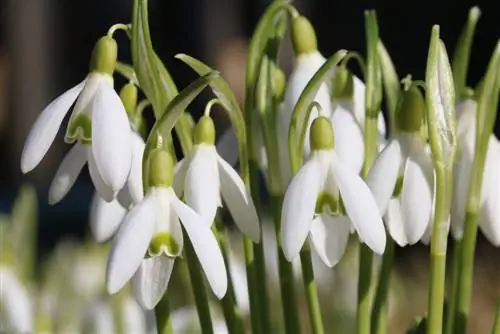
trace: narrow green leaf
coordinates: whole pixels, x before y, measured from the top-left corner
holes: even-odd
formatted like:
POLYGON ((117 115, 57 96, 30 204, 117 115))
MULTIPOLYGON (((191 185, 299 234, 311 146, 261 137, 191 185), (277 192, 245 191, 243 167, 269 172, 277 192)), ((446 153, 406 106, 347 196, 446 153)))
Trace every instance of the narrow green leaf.
POLYGON ((189 105, 201 92, 206 86, 211 84, 215 80, 221 77, 218 72, 213 71, 199 78, 193 82, 177 95, 172 100, 167 106, 165 111, 159 119, 155 122, 146 142, 146 145, 143 156, 143 175, 144 191, 147 191, 147 182, 148 178, 146 174, 148 169, 147 167, 147 163, 150 152, 159 145, 159 138, 166 139, 185 110, 189 105))
POLYGON ((292 169, 292 176, 296 173, 302 162, 302 148, 298 142, 301 137, 299 129, 301 129, 299 122, 305 121, 305 115, 307 112, 322 83, 333 78, 333 69, 343 58, 347 54, 347 50, 339 50, 326 61, 310 80, 301 94, 296 104, 292 114, 288 140, 290 157, 292 169))
POLYGON ((477 7, 472 7, 469 12, 467 21, 459 37, 453 57, 452 64, 453 75, 455 84, 455 90, 458 97, 461 98, 465 92, 467 75, 472 44, 477 23, 481 15, 481 10, 477 7))
MULTIPOLYGON (((214 93, 221 102, 227 112, 232 125, 235 130, 236 135, 238 139, 240 159, 240 173, 244 181, 248 179, 248 167, 247 138, 245 124, 245 120, 236 98, 229 85, 223 77, 220 76, 209 83, 214 93)), ((199 60, 185 54, 179 54, 174 56, 185 63, 200 75, 204 75, 213 71, 213 69, 199 60)))
POLYGON ((378 52, 379 37, 377 20, 375 11, 365 11, 365 26, 367 41, 367 60, 365 77, 366 84, 365 99, 367 116, 376 118, 379 111, 382 98, 382 88, 378 52))
POLYGON ((401 91, 399 78, 394 65, 391 58, 382 41, 379 40, 377 47, 380 69, 381 69, 383 85, 385 91, 385 95, 387 100, 387 105, 390 124, 391 133, 393 133, 394 127, 394 118, 400 93, 401 91))
POLYGON ((119 73, 127 79, 132 82, 138 87, 139 87, 139 82, 136 74, 133 67, 131 65, 117 61, 115 68, 115 71, 119 73))

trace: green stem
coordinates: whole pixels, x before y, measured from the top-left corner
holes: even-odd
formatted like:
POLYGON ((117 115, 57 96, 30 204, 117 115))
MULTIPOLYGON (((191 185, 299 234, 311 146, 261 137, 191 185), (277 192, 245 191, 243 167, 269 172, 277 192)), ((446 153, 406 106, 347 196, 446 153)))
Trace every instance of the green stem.
POLYGON ((436 187, 435 202, 436 200, 431 243, 430 286, 428 300, 428 307, 429 313, 427 327, 427 334, 440 334, 443 330, 443 309, 445 290, 446 258, 446 253, 449 224, 449 215, 451 203, 451 199, 452 173, 441 165, 437 164, 435 168, 437 186, 436 187))
POLYGON ((311 258, 311 253, 309 247, 306 246, 301 250, 300 255, 304 285, 308 307, 311 327, 313 334, 320 334, 324 333, 323 325, 316 283, 314 279, 314 275, 312 263, 311 258))
POLYGON ((462 333, 466 333, 467 322, 469 313, 473 278, 474 256, 476 243, 478 214, 475 212, 467 212, 464 230, 464 236, 462 242, 461 259, 459 275, 460 279, 459 283, 454 322, 454 333, 458 334, 462 333))
POLYGON ((369 334, 370 332, 371 300, 372 264, 373 255, 371 249, 367 247, 364 243, 361 242, 359 252, 359 267, 358 290, 357 326, 357 334, 369 334))
POLYGON ((285 333, 292 334, 300 333, 300 321, 297 306, 297 300, 294 285, 294 281, 292 264, 285 258, 282 248, 280 246, 280 231, 281 211, 283 196, 270 194, 271 210, 274 218, 277 242, 277 247, 279 270, 279 278, 281 293, 281 297, 285 328, 285 333))
POLYGON ((230 269, 230 246, 226 228, 220 220, 215 220, 215 228, 217 237, 228 273, 228 289, 226 294, 221 301, 221 303, 229 334, 244 334, 244 329, 243 320, 240 311, 236 302, 234 288, 231 277, 229 267, 230 269))
POLYGON ((167 294, 164 294, 162 298, 155 308, 155 314, 158 334, 173 334, 170 313, 170 309, 167 294))
POLYGON ((492 334, 500 334, 500 299, 497 304, 496 312, 495 315, 494 322, 492 330, 492 334))
POLYGON ((259 304, 258 300, 256 276, 256 267, 254 255, 254 244, 248 237, 244 236, 243 238, 244 252, 245 258, 247 279, 248 285, 248 291, 250 307, 250 312, 252 328, 252 333, 260 333, 259 311, 258 308, 259 304))
POLYGON ((374 302, 371 323, 374 333, 379 334, 387 333, 387 325, 388 321, 387 317, 388 301, 388 295, 393 264, 394 257, 395 244, 388 233, 387 238, 387 244, 385 252, 383 256, 382 263, 380 270, 379 279, 374 302))
POLYGON ((462 244, 461 240, 455 240, 453 244, 452 272, 450 292, 449 297, 447 302, 447 306, 444 330, 445 334, 454 334, 454 320, 455 314, 460 281, 460 258, 462 250, 462 244))
POLYGON ((213 334, 213 328, 208 298, 200 267, 195 253, 193 247, 189 238, 185 238, 185 251, 187 259, 188 269, 191 281, 192 288, 201 329, 203 334, 213 334))

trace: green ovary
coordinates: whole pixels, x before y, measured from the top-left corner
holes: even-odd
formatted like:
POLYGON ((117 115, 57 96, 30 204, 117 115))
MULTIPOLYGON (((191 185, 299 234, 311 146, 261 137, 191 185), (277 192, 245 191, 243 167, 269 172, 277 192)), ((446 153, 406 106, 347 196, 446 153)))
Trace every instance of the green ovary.
POLYGON ((177 256, 180 251, 180 247, 171 234, 167 232, 160 232, 155 234, 150 243, 148 252, 150 256, 156 256, 161 255, 162 252, 169 256, 177 256))

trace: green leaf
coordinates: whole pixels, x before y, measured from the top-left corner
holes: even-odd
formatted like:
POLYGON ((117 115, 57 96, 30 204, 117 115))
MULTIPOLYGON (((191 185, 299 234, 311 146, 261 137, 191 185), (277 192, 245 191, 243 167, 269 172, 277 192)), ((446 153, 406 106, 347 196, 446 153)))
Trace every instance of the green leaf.
POLYGON ((18 268, 22 278, 26 281, 33 279, 33 273, 35 264, 36 241, 38 208, 37 199, 37 195, 33 186, 29 185, 23 185, 20 190, 13 207, 11 216, 12 232, 11 239, 12 243, 12 247, 15 263, 19 264, 18 268))
POLYGON ((147 162, 151 151, 159 146, 160 142, 167 138, 171 135, 171 131, 174 127, 184 111, 189 105, 201 92, 207 85, 220 78, 220 73, 213 71, 199 78, 193 82, 177 95, 175 97, 167 106, 165 111, 159 119, 155 122, 146 142, 146 145, 143 156, 143 175, 144 191, 146 191, 148 187, 147 182, 147 162))
MULTIPOLYGON (((220 76, 211 82, 210 85, 214 93, 220 101, 227 113, 238 139, 240 159, 240 173, 244 181, 248 179, 248 168, 247 139, 245 124, 245 120, 236 98, 229 85, 223 77, 220 76)), ((200 75, 204 75, 213 71, 213 69, 199 60, 184 54, 179 54, 175 57, 184 62, 200 75)))
POLYGON ((455 90, 458 97, 461 98, 466 92, 466 82, 472 43, 477 23, 481 15, 481 12, 478 7, 472 7, 469 12, 467 21, 461 33, 453 56, 452 65, 453 74, 455 85, 455 90))
POLYGON ((365 11, 365 26, 367 42, 367 60, 365 78, 366 84, 365 99, 367 116, 375 118, 377 117, 382 99, 382 88, 380 70, 378 52, 379 37, 377 20, 375 11, 365 11))
POLYGON ((381 69, 383 85, 385 91, 385 95, 387 100, 387 105, 390 124, 391 133, 394 133, 394 119, 398 102, 399 96, 401 92, 400 81, 394 65, 390 56, 381 40, 378 41, 377 47, 380 69, 381 69))
POLYGON ((302 122, 306 122, 305 117, 308 110, 322 83, 332 80, 333 74, 333 69, 345 56, 348 52, 345 50, 339 50, 326 61, 314 75, 303 90, 296 104, 292 114, 288 140, 290 159, 292 170, 292 176, 296 173, 302 162, 302 154, 303 142, 301 146, 298 138, 305 137, 300 133, 302 122))
POLYGON ((127 79, 132 82, 138 87, 139 87, 139 82, 133 67, 131 65, 127 64, 117 61, 115 68, 115 71, 119 73, 127 79))

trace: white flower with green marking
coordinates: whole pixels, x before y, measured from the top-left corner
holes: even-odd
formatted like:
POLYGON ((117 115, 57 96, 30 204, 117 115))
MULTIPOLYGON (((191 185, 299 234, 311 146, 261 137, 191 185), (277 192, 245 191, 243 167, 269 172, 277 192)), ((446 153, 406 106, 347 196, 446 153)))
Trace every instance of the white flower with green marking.
MULTIPOLYGON (((463 235, 466 208, 471 174, 475 151, 476 129, 476 115, 477 103, 471 99, 465 99, 458 104, 456 109, 458 118, 457 127, 457 139, 458 149, 456 163, 454 169, 454 196, 453 200, 451 230, 455 238, 461 239, 463 235)), ((500 211, 498 208, 500 201, 500 141, 492 134, 489 139, 488 149, 486 156, 481 192, 479 220, 478 222, 481 229, 486 238, 495 246, 500 246, 500 211)))
POLYGON ((189 155, 177 164, 175 172, 174 187, 179 197, 184 196, 187 204, 202 216, 207 226, 211 226, 215 218, 218 207, 222 206, 221 195, 239 229, 255 242, 260 242, 260 228, 258 215, 250 193, 239 175, 223 158, 219 156, 214 145, 215 137, 215 129, 214 124, 210 116, 206 115, 201 118, 196 127, 195 134, 195 145, 189 155))
POLYGON ((131 130, 125 109, 118 95, 113 88, 113 73, 116 61, 117 47, 115 41, 109 37, 102 37, 97 43, 94 49, 91 62, 91 71, 85 80, 76 86, 62 94, 44 109, 35 122, 27 138, 21 157, 21 169, 24 174, 35 168, 46 154, 55 138, 62 123, 71 106, 75 103, 66 131, 65 140, 69 143, 75 143, 61 164, 54 178, 49 193, 49 202, 53 204, 59 202, 67 193, 74 183, 83 166, 88 162, 90 175, 99 194, 107 201, 111 201, 125 185, 130 171, 132 155, 131 150, 131 130))
POLYGON ((159 302, 167 287, 175 260, 181 254, 183 247, 183 237, 182 226, 190 239, 208 281, 215 295, 220 299, 225 295, 227 287, 227 276, 224 261, 215 236, 206 221, 177 197, 172 187, 173 171, 173 161, 169 154, 165 151, 158 149, 151 153, 150 162, 150 186, 143 200, 130 211, 125 218, 115 238, 113 246, 109 256, 106 277, 107 289, 109 293, 116 293, 133 277, 134 292, 137 300, 144 308, 151 309, 159 302))
POLYGON ((384 227, 375 199, 366 184, 352 167, 340 159, 334 149, 334 139, 332 126, 328 118, 320 116, 313 121, 311 128, 310 142, 312 151, 308 159, 292 180, 285 194, 282 211, 281 229, 283 250, 286 257, 289 261, 293 260, 299 253, 308 236, 320 257, 327 266, 332 267, 340 261, 347 245, 352 226, 358 234, 361 241, 365 243, 376 253, 381 254, 385 251, 386 239, 384 227))
POLYGON ((388 231, 392 237, 400 246, 411 245, 421 240, 429 225, 432 216, 434 180, 432 161, 430 157, 428 146, 422 137, 420 131, 425 105, 422 95, 416 86, 411 86, 408 90, 404 91, 396 113, 396 122, 397 132, 377 158, 369 172, 367 182, 377 201, 381 214, 385 214, 388 231))

